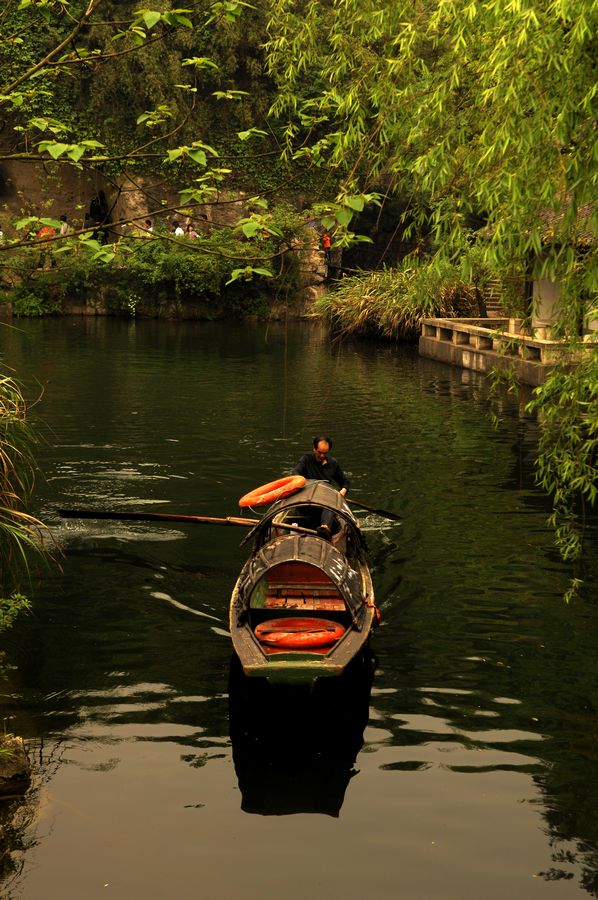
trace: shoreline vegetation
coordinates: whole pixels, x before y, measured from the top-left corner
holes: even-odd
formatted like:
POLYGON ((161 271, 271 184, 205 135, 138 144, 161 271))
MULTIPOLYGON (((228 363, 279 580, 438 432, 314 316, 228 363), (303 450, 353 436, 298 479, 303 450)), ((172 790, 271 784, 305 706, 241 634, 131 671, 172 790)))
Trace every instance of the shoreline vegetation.
MULTIPOLYGON (((30 609, 29 601, 21 592, 22 582, 29 578, 29 560, 36 555, 43 559, 52 559, 48 528, 26 511, 34 489, 37 466, 35 456, 36 436, 27 419, 27 406, 20 384, 10 376, 3 375, 0 379, 0 562, 0 633, 10 628, 19 614, 30 609)), ((0 651, 0 675, 3 667, 3 655, 0 651)))
POLYGON ((490 273, 477 263, 478 253, 474 251, 466 254, 453 264, 442 258, 408 255, 396 267, 358 273, 338 283, 333 290, 314 303, 314 315, 321 316, 335 332, 343 335, 370 336, 392 340, 416 341, 421 333, 422 320, 427 317, 486 316, 486 303, 489 298, 490 273))
POLYGON ((185 310, 196 307, 192 317, 207 318, 265 314, 273 300, 292 302, 301 294, 305 280, 301 267, 302 255, 308 252, 311 238, 304 226, 304 217, 282 204, 269 216, 268 227, 258 241, 246 241, 243 232, 233 228, 212 229, 193 238, 173 238, 165 228, 150 233, 137 230, 113 243, 93 241, 92 251, 76 239, 67 239, 35 253, 29 249, 12 255, 4 273, 4 289, 0 293, 0 302, 10 303, 15 317, 56 315, 73 308, 79 311, 127 316, 184 317, 185 310), (274 285, 270 276, 272 267, 276 269, 274 285), (264 267, 264 259, 268 260, 268 271, 264 267))
POLYGON ((69 256, 61 250, 40 268, 28 251, 12 261, 13 286, 0 292, 0 302, 10 303, 14 317, 30 317, 76 313, 187 319, 241 318, 252 316, 267 318, 284 306, 299 317, 321 319, 337 334, 374 337, 387 340, 416 342, 423 318, 431 316, 487 317, 487 306, 499 285, 504 308, 515 314, 522 315, 522 295, 510 294, 506 281, 483 261, 483 249, 472 245, 452 262, 434 254, 407 254, 396 266, 350 273, 344 278, 324 280, 325 264, 313 230, 306 228, 301 214, 287 209, 273 213, 273 234, 264 236, 257 253, 270 256, 277 253, 277 278, 259 277, 256 244, 241 242, 231 228, 189 240, 162 240, 168 234, 134 235, 109 246, 110 259, 94 259, 74 248, 69 256), (246 272, 232 280, 231 265, 241 266, 246 262, 246 272), (321 257, 319 274, 313 257, 321 257))

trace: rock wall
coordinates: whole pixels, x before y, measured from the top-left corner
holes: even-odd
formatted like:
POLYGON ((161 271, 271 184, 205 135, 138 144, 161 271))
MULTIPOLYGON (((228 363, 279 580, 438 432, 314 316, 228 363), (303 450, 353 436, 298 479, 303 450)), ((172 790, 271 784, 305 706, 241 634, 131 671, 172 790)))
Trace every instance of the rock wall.
MULTIPOLYGON (((64 214, 74 230, 84 227, 86 217, 101 198, 116 235, 131 232, 148 217, 156 224, 170 224, 176 218, 184 225, 190 219, 179 205, 178 186, 158 176, 143 176, 130 173, 115 178, 52 161, 42 164, 18 160, 0 162, 0 228, 7 240, 17 236, 9 221, 29 216, 58 218, 64 214)), ((300 257, 300 294, 297 305, 299 309, 308 310, 312 303, 326 292, 326 268, 317 231, 308 228, 309 238, 294 248, 300 257)), ((213 202, 197 209, 194 217, 196 223, 202 213, 214 225, 231 225, 248 212, 247 193, 222 190, 213 202)), ((95 315, 106 314, 105 305, 100 297, 82 307, 71 307, 68 312, 95 315)), ((10 311, 4 303, 0 315, 4 318, 10 315, 10 311)), ((192 316, 202 318, 201 310, 195 310, 192 316)), ((302 199, 297 198, 299 208, 302 199)))

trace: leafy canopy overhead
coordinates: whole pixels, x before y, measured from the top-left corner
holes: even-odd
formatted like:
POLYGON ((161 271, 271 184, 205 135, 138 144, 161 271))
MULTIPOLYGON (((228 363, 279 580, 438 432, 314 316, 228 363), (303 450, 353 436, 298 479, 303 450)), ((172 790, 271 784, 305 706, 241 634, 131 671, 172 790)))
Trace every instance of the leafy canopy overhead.
MULTIPOLYGON (((49 164, 48 172, 58 172, 53 163, 97 174, 117 190, 127 180, 138 190, 143 190, 135 174, 159 174, 167 184, 180 187, 180 213, 217 202, 223 184, 238 186, 237 168, 251 168, 253 157, 277 158, 277 150, 266 141, 273 139, 265 127, 266 104, 261 62, 262 13, 244 0, 148 0, 148 5, 129 0, 7 0, 0 14, 0 107, 6 124, 0 137, 0 160, 49 164)), ((35 217, 25 215, 11 225, 23 234, 22 241, 4 241, 2 259, 14 250, 35 245, 35 217)), ((75 242, 96 253, 88 231, 50 244, 53 253, 75 242)), ((147 210, 139 217, 169 214, 158 197, 147 193, 147 210)), ((95 258, 108 261, 109 251, 99 250, 95 258)), ((61 223, 48 221, 48 227, 57 228, 61 223)), ((282 167, 275 175, 289 177, 282 167)))
POLYGON ((580 229, 596 232, 598 217, 594 206, 598 190, 596 131, 598 5, 592 0, 399 0, 272 0, 268 42, 269 70, 280 88, 272 112, 286 126, 287 154, 309 159, 341 175, 348 193, 384 186, 418 198, 445 250, 460 244, 472 212, 487 218, 491 252, 497 262, 540 258, 544 274, 561 277, 573 292, 596 290, 595 242, 581 259, 576 250, 580 229))

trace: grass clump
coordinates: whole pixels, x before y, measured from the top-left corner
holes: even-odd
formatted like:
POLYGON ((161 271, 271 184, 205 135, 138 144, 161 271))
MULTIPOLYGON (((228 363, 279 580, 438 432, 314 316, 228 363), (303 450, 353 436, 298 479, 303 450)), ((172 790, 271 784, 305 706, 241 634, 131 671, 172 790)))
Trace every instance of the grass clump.
POLYGON ((316 302, 316 314, 325 318, 336 331, 344 334, 380 336, 396 340, 416 341, 421 331, 422 318, 430 317, 449 317, 453 316, 474 317, 485 315, 484 290, 487 274, 476 267, 470 267, 466 277, 461 260, 455 263, 439 257, 424 260, 411 256, 406 258, 395 268, 361 273, 344 280, 330 293, 316 302))
POLYGON ((36 466, 33 451, 35 444, 35 436, 26 418, 27 408, 19 384, 9 376, 0 376, 0 631, 11 626, 18 612, 28 607, 28 600, 17 590, 21 575, 28 572, 28 559, 31 552, 43 556, 47 553, 42 535, 47 534, 47 528, 38 520, 26 512, 26 504, 30 497, 34 486, 36 466))

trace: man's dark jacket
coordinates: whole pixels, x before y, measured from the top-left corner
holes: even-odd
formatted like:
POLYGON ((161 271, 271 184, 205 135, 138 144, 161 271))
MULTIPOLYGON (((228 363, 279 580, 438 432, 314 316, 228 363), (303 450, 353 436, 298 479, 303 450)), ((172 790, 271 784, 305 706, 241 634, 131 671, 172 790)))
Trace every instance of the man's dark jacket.
POLYGON ((336 459, 329 456, 325 465, 320 463, 315 456, 313 451, 302 456, 295 468, 293 470, 293 474, 301 475, 307 479, 322 480, 332 483, 336 483, 339 489, 345 488, 348 489, 349 485, 349 480, 345 475, 341 467, 336 459))

